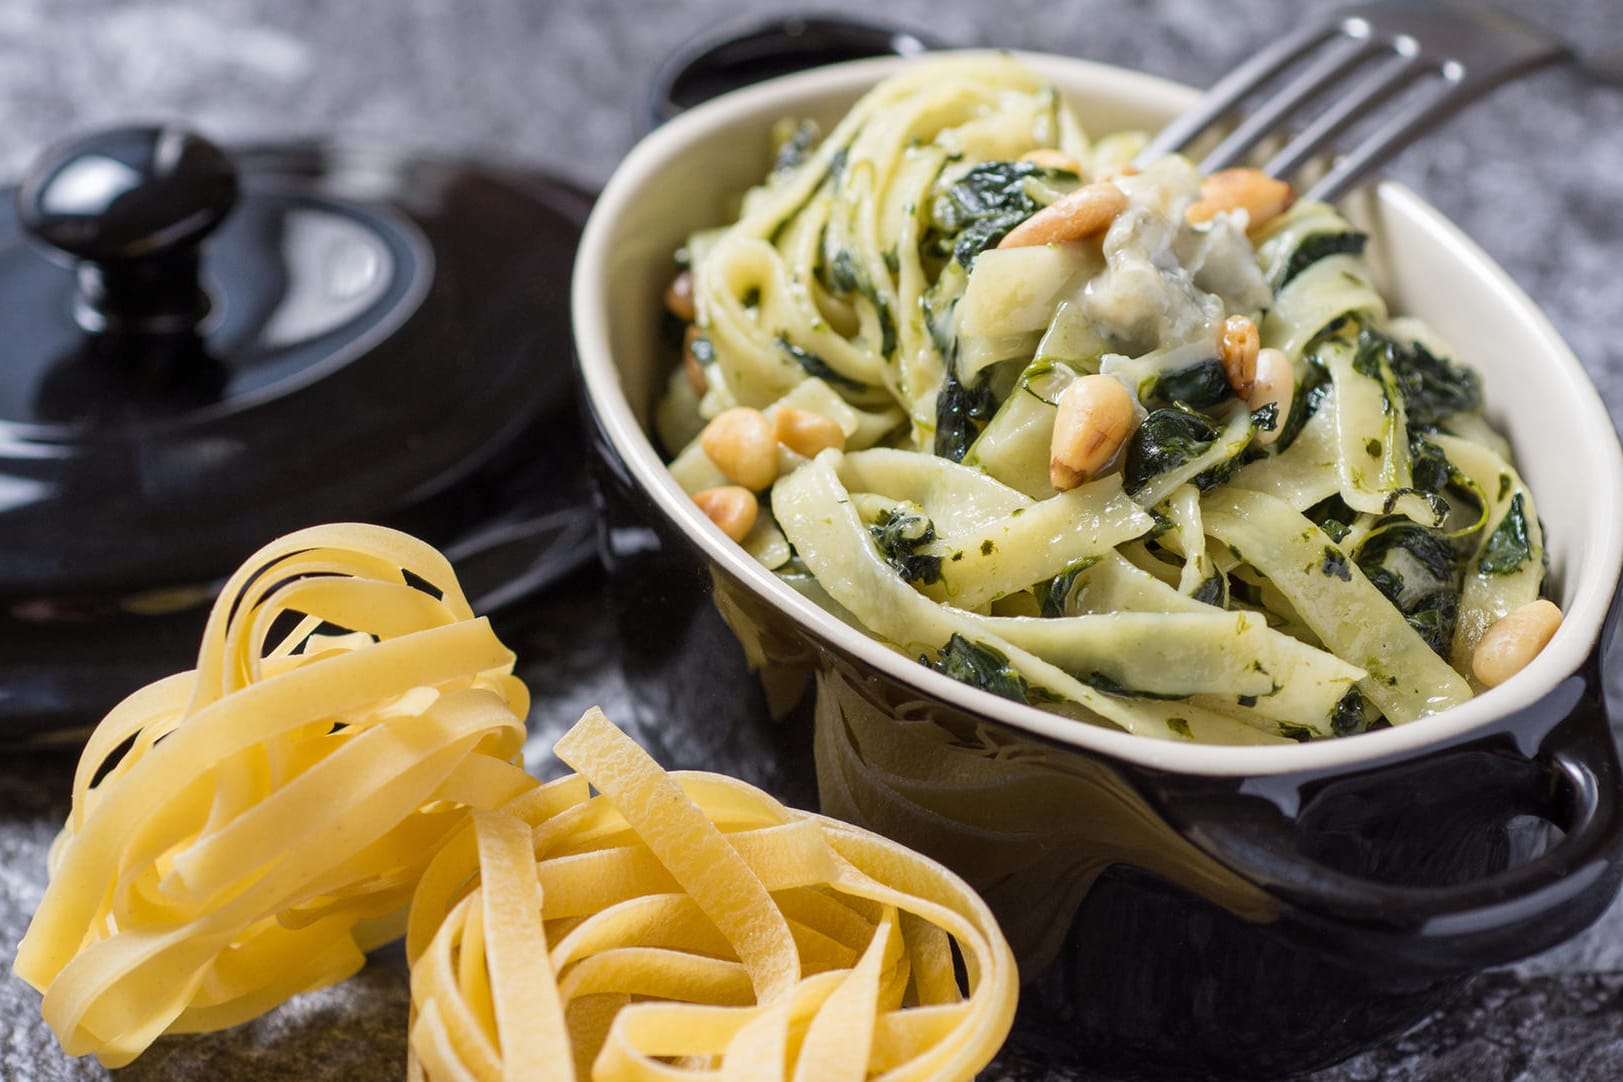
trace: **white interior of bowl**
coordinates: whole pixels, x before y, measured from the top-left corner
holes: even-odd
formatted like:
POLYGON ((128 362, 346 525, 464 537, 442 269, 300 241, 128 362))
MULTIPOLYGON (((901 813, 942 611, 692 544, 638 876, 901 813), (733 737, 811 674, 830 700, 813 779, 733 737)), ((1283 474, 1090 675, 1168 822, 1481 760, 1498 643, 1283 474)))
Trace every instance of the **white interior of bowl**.
MULTIPOLYGON (((693 230, 725 223, 731 199, 761 178, 770 125, 782 116, 814 116, 828 128, 863 91, 907 61, 883 59, 819 69, 736 92, 684 114, 647 137, 626 159, 603 191, 584 233, 573 285, 574 330, 587 390, 611 440, 654 500, 712 559, 824 639, 859 653, 892 676, 1014 726, 1161 768, 1200 774, 1257 774, 1336 767, 1410 753, 1423 745, 1451 739, 1538 699, 1579 667, 1598 636, 1623 563, 1623 455, 1604 406, 1582 367, 1536 307, 1480 249, 1409 190, 1388 181, 1354 199, 1349 209, 1372 234, 1371 253, 1394 311, 1423 317, 1482 375, 1490 417, 1509 434, 1547 530, 1556 599, 1567 615, 1555 639, 1520 675, 1457 708, 1400 728, 1304 745, 1246 748, 1212 747, 1148 739, 1058 718, 959 684, 872 642, 777 581, 709 523, 667 474, 644 428, 671 361, 658 336, 661 294, 674 270, 672 254, 693 230)), ((1153 130, 1196 100, 1196 91, 1161 79, 1080 60, 1032 55, 1023 58, 1048 73, 1094 136, 1125 129, 1153 130)))

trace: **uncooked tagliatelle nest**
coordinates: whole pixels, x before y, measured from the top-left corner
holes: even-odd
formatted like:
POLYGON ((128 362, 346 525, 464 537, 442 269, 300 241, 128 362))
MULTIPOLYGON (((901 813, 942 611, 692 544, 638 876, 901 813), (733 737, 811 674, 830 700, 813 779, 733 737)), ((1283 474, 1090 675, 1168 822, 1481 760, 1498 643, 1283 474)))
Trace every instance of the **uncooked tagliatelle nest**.
POLYGON ((444 556, 406 535, 371 526, 337 525, 296 532, 260 550, 226 584, 207 623, 196 670, 170 677, 132 694, 100 723, 83 752, 74 782, 72 811, 50 855, 51 882, 15 958, 15 972, 44 993, 43 1014, 71 1055, 94 1053, 108 1066, 126 1065, 162 1034, 217 1030, 248 1020, 300 992, 335 983, 361 969, 366 951, 399 936, 412 892, 433 853, 473 808, 496 807, 535 784, 515 762, 522 747, 529 694, 511 672, 514 657, 471 611, 444 556))
POLYGON ((1013 957, 986 905, 957 876, 893 842, 834 820, 790 810, 740 780, 707 773, 667 773, 594 708, 557 744, 555 753, 579 772, 524 795, 500 812, 482 813, 435 858, 414 899, 407 947, 412 966, 411 1078, 421 1080, 719 1080, 723 1082, 861 1082, 866 1079, 966 1082, 996 1054, 1012 1022, 1018 986, 1013 957), (970 990, 964 997, 955 978, 952 942, 962 954, 970 990))
POLYGON ((744 1080, 969 1080, 995 1053, 1011 1026, 1018 986, 1013 957, 985 904, 958 878, 922 856, 850 825, 788 809, 739 780, 706 773, 667 773, 594 709, 555 748, 578 773, 542 786, 519 767, 528 697, 507 650, 469 609, 448 563, 428 545, 381 527, 338 525, 297 532, 262 549, 227 584, 211 615, 196 668, 134 693, 100 724, 80 759, 69 820, 51 853, 51 882, 13 968, 44 994, 43 1011, 67 1051, 125 1065, 164 1033, 214 1030, 251 1019, 297 993, 339 981, 364 965, 364 952, 407 931, 412 976, 409 1076, 420 1080, 744 1080), (969 980, 966 994, 955 975, 954 946, 969 980))

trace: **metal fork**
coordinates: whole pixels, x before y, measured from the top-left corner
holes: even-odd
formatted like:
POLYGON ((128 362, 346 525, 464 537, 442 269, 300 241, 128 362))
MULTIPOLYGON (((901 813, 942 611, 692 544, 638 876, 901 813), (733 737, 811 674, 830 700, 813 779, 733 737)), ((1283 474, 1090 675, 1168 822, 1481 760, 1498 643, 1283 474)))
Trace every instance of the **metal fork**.
POLYGON ((1137 158, 1141 164, 1182 149, 1222 124, 1245 101, 1289 73, 1289 80, 1275 89, 1199 162, 1206 174, 1241 163, 1258 144, 1271 136, 1288 136, 1287 142, 1261 168, 1270 175, 1287 179, 1328 148, 1341 132, 1391 103, 1389 114, 1360 142, 1345 153, 1305 192, 1306 199, 1335 201, 1408 144, 1502 83, 1572 55, 1564 44, 1549 35, 1503 12, 1477 7, 1385 0, 1341 9, 1292 32, 1267 47, 1213 86, 1200 103, 1157 135, 1137 158), (1322 110, 1309 118, 1304 106, 1322 98, 1322 110))

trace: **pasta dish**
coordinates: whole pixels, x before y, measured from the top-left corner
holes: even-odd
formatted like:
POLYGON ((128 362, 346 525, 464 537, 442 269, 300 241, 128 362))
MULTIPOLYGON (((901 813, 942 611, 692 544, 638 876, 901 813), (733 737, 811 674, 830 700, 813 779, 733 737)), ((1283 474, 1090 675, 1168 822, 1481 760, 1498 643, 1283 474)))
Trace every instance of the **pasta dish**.
POLYGON ((809 121, 781 123, 770 175, 744 197, 733 224, 692 236, 667 299, 683 352, 655 416, 675 477, 718 526, 788 584, 879 641, 961 681, 1040 708, 1149 736, 1230 744, 1300 741, 1406 723, 1447 708, 1514 674, 1552 635, 1561 614, 1542 594, 1547 567, 1539 518, 1503 439, 1484 418, 1480 379, 1421 323, 1389 312, 1364 257, 1367 237, 1328 205, 1295 201, 1288 185, 1244 168, 1203 177, 1179 156, 1134 168, 1139 135, 1088 137, 1044 78, 1006 55, 971 54, 923 60, 873 89, 825 136, 809 121))

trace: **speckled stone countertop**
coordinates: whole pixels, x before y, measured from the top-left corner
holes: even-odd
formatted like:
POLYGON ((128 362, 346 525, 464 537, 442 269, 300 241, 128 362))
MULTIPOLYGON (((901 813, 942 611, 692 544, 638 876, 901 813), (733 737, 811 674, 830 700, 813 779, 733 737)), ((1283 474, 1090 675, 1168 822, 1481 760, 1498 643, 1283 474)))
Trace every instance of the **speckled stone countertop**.
MULTIPOLYGON (((118 121, 179 118, 224 142, 322 135, 531 165, 594 189, 643 130, 645 88, 660 59, 675 45, 746 10, 717 0, 347 0, 345 4, 235 0, 153 3, 131 0, 6 0, 0 10, 0 174, 15 178, 33 150, 64 133, 118 121)), ((1568 69, 1548 71, 1513 86, 1403 156, 1393 170, 1472 235, 1541 305, 1589 368, 1616 421, 1623 419, 1623 286, 1623 92, 1568 69)), ((1593 929, 1560 949, 1478 980, 1455 1004, 1388 1046, 1311 1077, 1313 1082, 1623 1079, 1623 905, 1616 905, 1593 929)), ((888 0, 886 15, 953 41, 1074 53, 1204 85, 1314 4, 1285 0, 958 0, 888 0)), ((164 1040, 118 1077, 133 1079, 395 1079, 403 1076, 407 989, 403 957, 386 949, 358 978, 297 999, 256 1023, 222 1034, 164 1040)), ((25 1082, 109 1077, 94 1061, 66 1058, 38 1017, 38 996, 8 972, 17 941, 43 890, 45 849, 65 814, 72 760, 66 755, 12 754, 0 761, 0 1081, 25 1082)), ((533 759, 539 767, 552 740, 593 701, 622 719, 631 717, 599 578, 586 573, 508 629, 535 692, 533 759)), ((1508 0, 1507 6, 1579 43, 1598 67, 1623 58, 1623 23, 1614 0, 1508 0)), ((985 1076, 991 1082, 1090 1080, 1086 1071, 1050 1066, 1013 1047, 985 1076)), ((730 767, 712 741, 663 732, 660 742, 682 766, 730 767)), ((1615 649, 1609 663, 1614 717, 1620 714, 1623 660, 1615 649)), ((820 0, 812 9, 862 11, 872 5, 854 0, 820 0)), ((749 5, 749 13, 806 9, 803 4, 776 0, 749 5)))

